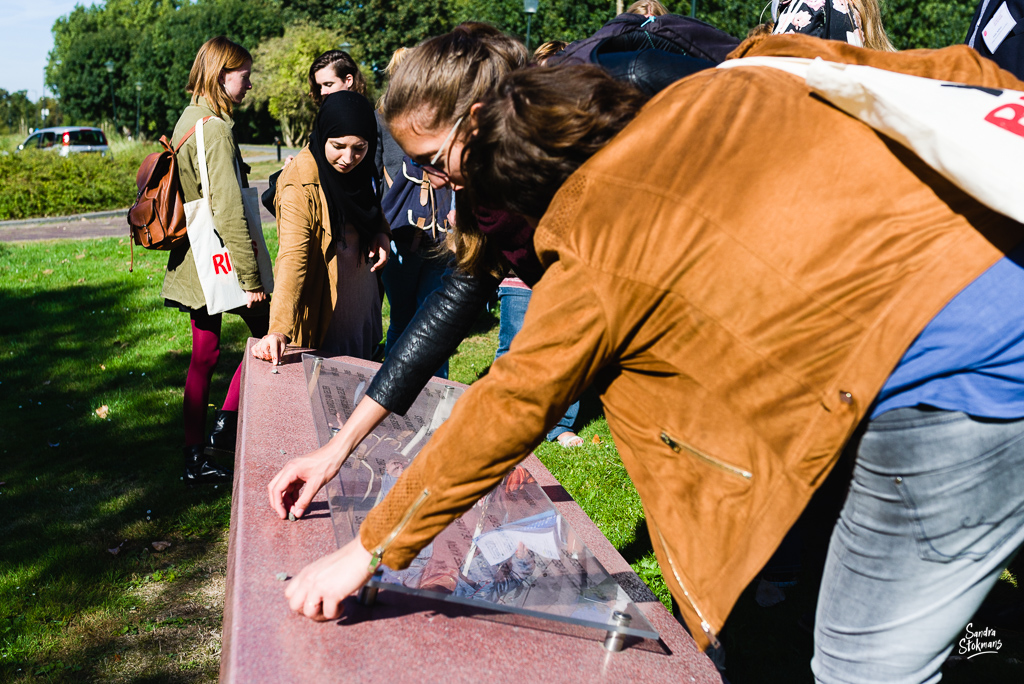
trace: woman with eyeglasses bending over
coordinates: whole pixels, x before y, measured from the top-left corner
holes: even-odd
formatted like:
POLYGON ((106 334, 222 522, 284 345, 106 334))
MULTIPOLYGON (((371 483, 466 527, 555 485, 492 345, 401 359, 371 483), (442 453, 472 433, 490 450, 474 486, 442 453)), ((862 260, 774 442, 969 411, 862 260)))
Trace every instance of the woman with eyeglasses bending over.
MULTIPOLYGON (((456 351, 511 264, 524 280, 539 278, 541 268, 527 245, 531 229, 525 219, 505 212, 491 212, 481 209, 474 216, 481 229, 501 236, 502 248, 474 239, 465 242, 459 230, 448 233, 448 246, 456 252, 468 250, 486 257, 475 270, 454 269, 445 276, 442 287, 433 293, 390 352, 350 419, 330 443, 309 455, 289 461, 267 486, 272 506, 283 519, 291 513, 300 518, 317 492, 335 475, 350 452, 391 412, 404 414, 436 370, 456 351)), ((460 161, 470 132, 464 125, 470 109, 485 98, 490 89, 512 70, 527 66, 529 57, 522 43, 485 24, 463 24, 450 33, 427 40, 412 50, 392 79, 384 102, 384 114, 392 134, 413 162, 426 172, 432 187, 458 189, 464 184, 460 161)))
MULTIPOLYGON (((1024 318, 1024 246, 1020 224, 987 208, 918 158, 812 93, 807 84, 782 71, 756 66, 709 70, 677 82, 650 101, 595 67, 581 66, 516 71, 449 119, 465 115, 466 132, 452 138, 434 111, 386 109, 396 138, 409 154, 466 183, 466 212, 483 207, 529 217, 522 233, 493 232, 493 223, 460 224, 459 263, 465 271, 491 270, 493 250, 512 261, 514 241, 533 255, 540 273, 525 325, 510 352, 463 394, 444 423, 360 526, 359 537, 302 570, 285 590, 291 608, 314 620, 336 619, 342 601, 365 583, 380 563, 401 570, 430 540, 497 484, 542 438, 545 430, 585 385, 597 386, 624 466, 642 499, 652 542, 666 581, 698 645, 714 648, 731 609, 848 445, 856 452, 852 486, 833 532, 818 601, 812 669, 817 682, 935 682, 954 642, 1024 540, 1024 318), (762 141, 783 136, 793 120, 831 135, 828 146, 782 145, 766 160, 762 141), (815 191, 778 196, 778 169, 815 181, 815 191)), ((817 58, 986 88, 1024 90, 1024 84, 965 46, 891 54, 801 35, 747 40, 736 55, 817 58)), ((272 502, 284 518, 289 488, 271 488, 272 502)), ((323 467, 332 457, 333 442, 309 458, 323 467)))

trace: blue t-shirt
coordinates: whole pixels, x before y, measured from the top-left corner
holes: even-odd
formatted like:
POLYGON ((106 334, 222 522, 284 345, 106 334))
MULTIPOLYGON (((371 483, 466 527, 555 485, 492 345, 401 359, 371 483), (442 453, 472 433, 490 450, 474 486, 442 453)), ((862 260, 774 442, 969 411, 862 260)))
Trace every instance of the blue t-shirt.
POLYGON ((908 349, 880 392, 870 417, 874 418, 892 409, 922 405, 953 411, 960 411, 978 417, 1005 419, 1024 417, 1024 245, 1021 245, 995 264, 951 300, 924 329, 908 349))

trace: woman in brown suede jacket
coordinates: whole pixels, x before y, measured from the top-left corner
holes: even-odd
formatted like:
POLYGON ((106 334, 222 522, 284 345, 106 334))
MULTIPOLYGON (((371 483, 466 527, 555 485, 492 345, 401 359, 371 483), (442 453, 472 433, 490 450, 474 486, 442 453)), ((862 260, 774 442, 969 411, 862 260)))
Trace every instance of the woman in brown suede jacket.
POLYGON ((369 359, 382 336, 381 299, 375 273, 388 259, 389 228, 382 214, 378 192, 379 182, 373 162, 376 140, 376 119, 371 105, 362 94, 346 91, 328 94, 317 116, 309 144, 279 176, 276 198, 280 248, 275 267, 276 292, 271 304, 269 333, 251 349, 255 357, 278 363, 287 343, 320 349, 326 353, 369 359))
MULTIPOLYGON (((304 569, 286 590, 292 609, 314 619, 334 619, 344 598, 362 585, 379 562, 401 569, 440 531, 500 481, 535 445, 585 386, 597 386, 623 463, 642 498, 653 544, 667 583, 698 643, 712 646, 740 592, 761 568, 865 418, 870 416, 850 499, 835 532, 819 604, 814 671, 819 681, 934 681, 950 646, 1024 537, 1024 419, 972 421, 968 414, 939 410, 916 434, 929 450, 921 464, 890 448, 895 470, 873 472, 871 448, 900 425, 871 416, 872 404, 907 350, 943 309, 1021 242, 1022 227, 964 194, 910 153, 815 96, 804 82, 784 72, 758 67, 703 71, 666 89, 632 117, 629 93, 587 67, 520 71, 505 78, 497 93, 432 126, 422 111, 385 111, 390 129, 412 159, 443 160, 449 177, 463 180, 476 204, 518 212, 538 223, 530 245, 544 270, 513 348, 461 397, 449 418, 360 528, 359 538, 304 569), (845 570, 853 534, 899 541, 899 557, 889 549, 859 556, 875 563, 854 582, 845 570), (945 444, 940 427, 963 423, 1001 435, 945 444), (921 484, 958 481, 964 472, 984 478, 956 490, 915 498, 921 484), (958 554, 932 561, 929 549, 962 532, 975 535, 958 554), (469 123, 454 153, 450 140, 465 116, 469 123), (800 121, 800 141, 783 143, 793 121, 800 121), (874 498, 862 495, 866 481, 885 489, 874 498), (950 528, 914 538, 936 520, 950 528), (900 518, 900 534, 888 534, 889 514, 900 518), (950 468, 917 472, 948 458, 950 468), (884 510, 858 508, 868 498, 884 510)), ((818 57, 973 85, 1024 90, 1024 84, 964 47, 889 55, 796 35, 748 41, 735 54, 818 57)), ((317 470, 335 474, 350 446, 339 440, 311 455, 271 488, 272 502, 282 515, 294 486, 317 470)), ((463 254, 465 268, 482 267, 479 249, 463 254)))

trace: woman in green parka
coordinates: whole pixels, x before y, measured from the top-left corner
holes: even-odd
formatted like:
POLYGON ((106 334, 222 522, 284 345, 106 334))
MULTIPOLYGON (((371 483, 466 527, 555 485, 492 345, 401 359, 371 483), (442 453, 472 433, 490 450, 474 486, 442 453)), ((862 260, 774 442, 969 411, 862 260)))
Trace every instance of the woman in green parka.
MULTIPOLYGON (((233 137, 233 106, 241 103, 249 89, 252 58, 247 50, 222 36, 208 40, 198 52, 191 70, 187 89, 192 95, 191 104, 184 110, 175 127, 172 140, 177 141, 189 136, 177 154, 181 186, 186 203, 204 196, 209 198, 217 231, 227 248, 240 286, 247 294, 247 306, 232 311, 246 322, 253 337, 262 338, 268 331, 269 309, 243 208, 241 186, 246 184, 247 165, 242 162, 240 151, 233 137), (195 126, 205 117, 215 117, 204 124, 205 149, 211 188, 200 188, 196 136, 191 134, 195 126)), ((210 438, 205 440, 206 413, 212 376, 220 354, 221 314, 209 315, 190 246, 187 241, 170 252, 162 293, 166 304, 189 314, 192 334, 192 351, 184 393, 185 457, 185 479, 191 482, 214 482, 230 480, 232 471, 214 465, 207 457, 218 452, 233 454, 240 384, 240 367, 236 370, 210 438)))

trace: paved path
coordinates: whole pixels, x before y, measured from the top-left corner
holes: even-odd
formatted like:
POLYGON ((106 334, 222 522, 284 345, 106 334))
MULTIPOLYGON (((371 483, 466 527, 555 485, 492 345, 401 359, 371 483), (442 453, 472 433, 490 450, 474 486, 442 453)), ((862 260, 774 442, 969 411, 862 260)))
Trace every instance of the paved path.
MULTIPOLYGON (((244 160, 248 163, 252 163, 277 160, 277 151, 275 146, 271 145, 256 145, 242 144, 238 146, 242 152, 244 160)), ((295 148, 281 147, 281 158, 282 162, 289 155, 295 156, 300 152, 302 148, 295 148)))
MULTIPOLYGON (((68 238, 79 239, 109 237, 124 237, 128 235, 126 216, 127 209, 99 212, 72 216, 30 219, 13 221, 0 221, 0 242, 15 242, 45 240, 68 238)), ((274 217, 261 206, 261 218, 264 224, 275 222, 274 217)), ((269 183, 264 180, 250 183, 261 193, 267 189, 269 183)))

